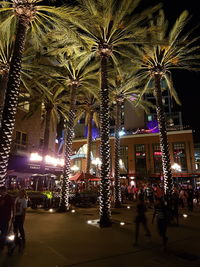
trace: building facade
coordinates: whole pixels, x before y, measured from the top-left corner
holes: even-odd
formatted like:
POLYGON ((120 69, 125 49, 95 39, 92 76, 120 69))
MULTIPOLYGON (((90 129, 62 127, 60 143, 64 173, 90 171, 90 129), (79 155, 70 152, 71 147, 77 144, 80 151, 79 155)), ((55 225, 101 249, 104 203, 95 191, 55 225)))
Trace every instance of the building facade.
MULTIPOLYGON (((131 131, 125 131, 125 135, 121 136, 120 141, 120 175, 129 179, 134 179, 138 181, 148 181, 153 182, 162 180, 161 152, 159 142, 159 134, 142 128, 144 124, 140 124, 140 119, 136 120, 135 125, 130 125, 125 116, 124 120, 125 130, 131 131), (136 127, 135 130, 131 130, 132 127, 136 127)), ((13 135, 13 140, 11 154, 8 171, 8 176, 23 177, 30 177, 32 174, 43 173, 59 174, 63 171, 61 165, 52 164, 52 162, 45 164, 45 169, 41 170, 41 166, 40 162, 31 162, 30 157, 31 153, 36 152, 41 155, 42 151, 43 138, 44 134, 44 124, 41 110, 36 111, 31 117, 27 117, 28 107, 26 102, 25 105, 18 108, 15 127, 13 135)), ((172 169, 174 178, 180 181, 184 180, 191 181, 195 173, 195 165, 194 148, 192 130, 177 130, 175 131, 168 131, 169 146, 171 165, 178 164, 180 170, 172 169)), ((78 167, 73 170, 86 172, 86 145, 87 139, 82 137, 85 135, 85 128, 82 124, 75 128, 80 129, 75 131, 75 137, 73 141, 73 152, 71 165, 78 167)), ((97 133, 92 145, 92 153, 91 172, 99 176, 100 172, 100 140, 97 133)), ((56 133, 55 129, 51 128, 49 142, 49 154, 53 157, 58 157, 58 148, 56 144, 56 133)), ((111 156, 111 176, 114 177, 114 138, 111 134, 110 140, 111 156)), ((140 118, 144 118, 143 114, 140 114, 140 118)), ((134 113, 134 116, 139 115, 134 113)), ((61 154, 59 157, 63 157, 61 154)))
MULTIPOLYGON (((135 134, 123 136, 120 139, 120 170, 121 176, 138 180, 159 181, 162 177, 162 162, 159 141, 159 134, 155 133, 141 133, 139 134, 135 134)), ((177 181, 190 180, 194 175, 195 169, 194 149, 192 131, 190 130, 183 130, 181 131, 174 131, 168 132, 170 159, 172 168, 173 176, 177 181), (179 165, 180 169, 173 168, 173 166, 179 165)), ((73 164, 83 171, 85 171, 85 155, 87 154, 82 153, 82 157, 80 156, 74 157, 73 164)), ((100 141, 98 138, 93 141, 92 150, 92 158, 100 158, 100 141)), ((81 153, 77 153, 86 143, 86 139, 75 139, 73 142, 73 147, 74 155, 81 153)), ((114 176, 114 137, 110 137, 111 157, 111 176, 114 176)))

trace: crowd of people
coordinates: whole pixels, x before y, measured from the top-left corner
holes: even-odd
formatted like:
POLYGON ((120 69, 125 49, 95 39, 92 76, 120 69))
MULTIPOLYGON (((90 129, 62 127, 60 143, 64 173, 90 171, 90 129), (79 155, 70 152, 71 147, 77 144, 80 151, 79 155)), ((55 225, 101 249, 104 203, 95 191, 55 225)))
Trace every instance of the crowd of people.
MULTIPOLYGON (((162 198, 164 195, 164 190, 162 186, 163 185, 157 184, 147 184, 149 185, 144 185, 139 187, 133 186, 135 185, 122 185, 121 188, 122 199, 122 203, 126 203, 127 200, 134 201, 138 199, 140 197, 142 197, 147 204, 148 202, 148 208, 152 208, 156 200, 162 198)), ((183 208, 188 208, 189 211, 193 211, 193 207, 194 203, 199 204, 200 200, 200 189, 193 189, 192 185, 185 186, 177 185, 173 187, 172 199, 173 205, 178 205, 178 207, 183 208)))
POLYGON ((22 189, 19 191, 18 195, 14 201, 13 200, 11 196, 7 193, 7 191, 6 187, 2 186, 1 188, 0 186, 0 252, 2 251, 7 243, 8 234, 13 231, 14 236, 13 243, 9 247, 8 254, 12 254, 14 250, 19 241, 24 248, 25 245, 25 238, 24 223, 26 214, 27 202, 27 198, 26 191, 22 189))
POLYGON ((139 233, 140 225, 143 226, 147 236, 151 239, 151 234, 148 226, 146 214, 147 208, 154 209, 152 220, 152 224, 156 218, 157 227, 159 235, 162 239, 163 248, 166 249, 167 242, 168 238, 166 235, 168 225, 174 224, 179 227, 179 208, 183 209, 187 208, 189 212, 193 211, 193 207, 194 203, 199 204, 199 199, 200 193, 198 189, 194 190, 190 184, 186 187, 174 186, 172 194, 170 196, 164 195, 164 191, 162 186, 158 185, 148 185, 140 188, 136 188, 135 186, 123 186, 122 189, 123 201, 126 202, 127 200, 136 201, 136 206, 134 222, 135 222, 135 232, 134 245, 138 245, 139 233))
MULTIPOLYGON (((151 234, 147 222, 146 212, 148 208, 154 210, 152 218, 152 224, 156 218, 158 232, 162 239, 163 247, 166 248, 167 240, 166 231, 169 224, 179 225, 179 209, 187 209, 192 213, 194 204, 199 205, 200 193, 199 189, 195 189, 190 185, 184 187, 179 185, 174 186, 172 194, 167 198, 164 192, 162 185, 156 184, 154 185, 149 184, 138 187, 131 185, 121 185, 122 203, 135 202, 135 216, 134 220, 135 226, 135 230, 134 245, 138 244, 140 226, 143 225, 147 237, 151 238, 151 234)), ((6 245, 8 234, 12 231, 14 235, 13 245, 10 253, 12 254, 20 239, 22 246, 25 246, 25 237, 24 224, 28 200, 26 192, 24 189, 20 189, 17 197, 13 200, 11 196, 7 192, 6 187, 2 186, 0 189, 0 251, 2 251, 6 245)), ((112 195, 114 195, 114 190, 111 189, 112 195)))

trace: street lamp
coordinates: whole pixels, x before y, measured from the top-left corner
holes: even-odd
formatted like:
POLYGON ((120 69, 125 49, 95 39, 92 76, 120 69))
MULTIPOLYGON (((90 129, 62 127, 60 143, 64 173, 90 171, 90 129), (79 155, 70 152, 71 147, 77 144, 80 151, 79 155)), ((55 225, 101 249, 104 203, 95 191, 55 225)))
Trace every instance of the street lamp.
POLYGON ((175 171, 177 172, 181 172, 181 166, 179 164, 175 163, 170 167, 175 171))
POLYGON ((126 134, 125 133, 124 129, 123 128, 120 132, 119 130, 119 135, 120 137, 126 134))
MULTIPOLYGON (((175 171, 173 172, 181 172, 181 166, 179 164, 175 163, 170 167, 175 171)), ((177 178, 177 184, 178 182, 178 176, 177 178)))

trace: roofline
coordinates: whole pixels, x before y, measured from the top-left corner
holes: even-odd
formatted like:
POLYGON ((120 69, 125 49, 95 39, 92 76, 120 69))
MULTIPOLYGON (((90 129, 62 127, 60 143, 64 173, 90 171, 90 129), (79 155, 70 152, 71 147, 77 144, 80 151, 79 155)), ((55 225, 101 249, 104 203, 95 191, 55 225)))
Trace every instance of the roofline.
MULTIPOLYGON (((133 138, 142 137, 155 136, 159 136, 159 133, 149 133, 147 134, 136 134, 128 135, 120 137, 120 139, 124 139, 133 138)), ((192 134, 192 130, 181 130, 179 131, 173 131, 167 132, 167 135, 182 134, 192 134)), ((73 142, 79 142, 83 141, 85 142, 87 138, 83 138, 81 139, 74 139, 73 142)), ((116 139, 114 138, 116 137, 112 136, 108 139, 116 139)), ((100 138, 96 138, 95 140, 100 140, 100 138)))

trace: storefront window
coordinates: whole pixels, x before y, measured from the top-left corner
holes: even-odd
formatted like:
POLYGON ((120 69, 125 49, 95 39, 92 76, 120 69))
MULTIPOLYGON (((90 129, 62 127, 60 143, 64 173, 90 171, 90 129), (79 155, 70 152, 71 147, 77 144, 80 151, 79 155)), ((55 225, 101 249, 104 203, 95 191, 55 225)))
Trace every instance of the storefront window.
POLYGON ((157 173, 161 173, 162 171, 162 153, 160 148, 160 144, 153 144, 153 151, 154 167, 154 172, 157 173))
POLYGON ((174 143, 173 146, 173 152, 174 158, 174 162, 180 165, 182 171, 187 171, 186 152, 185 154, 185 143, 174 143))
POLYGON ((136 171, 137 175, 146 175, 147 171, 146 166, 146 152, 145 145, 135 145, 135 153, 136 167, 136 171))
POLYGON ((128 147, 126 146, 121 146, 120 149, 120 158, 119 162, 120 170, 120 174, 127 174, 128 172, 128 147))

